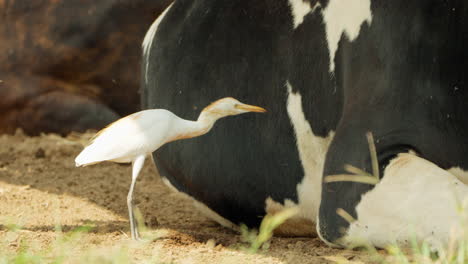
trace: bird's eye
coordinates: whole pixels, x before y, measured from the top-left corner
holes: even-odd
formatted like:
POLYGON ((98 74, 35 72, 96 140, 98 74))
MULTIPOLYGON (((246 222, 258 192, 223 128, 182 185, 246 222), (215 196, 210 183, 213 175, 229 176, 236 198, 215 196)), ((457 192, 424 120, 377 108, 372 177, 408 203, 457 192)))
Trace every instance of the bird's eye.
POLYGON ((239 104, 234 104, 234 108, 238 108, 239 104))

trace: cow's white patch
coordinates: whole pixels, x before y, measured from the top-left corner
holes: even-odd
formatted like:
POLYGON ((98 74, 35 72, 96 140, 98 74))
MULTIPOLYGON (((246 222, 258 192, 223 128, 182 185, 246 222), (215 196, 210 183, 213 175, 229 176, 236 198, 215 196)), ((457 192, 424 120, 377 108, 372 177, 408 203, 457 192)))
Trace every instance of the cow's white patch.
POLYGON ((218 223, 223 226, 232 229, 236 231, 239 231, 239 227, 230 221, 225 218, 224 218, 212 210, 204 204, 196 200, 196 199, 185 193, 181 192, 174 187, 169 181, 166 177, 161 176, 163 183, 175 192, 184 197, 187 198, 193 202, 195 208, 201 212, 202 214, 218 223))
POLYGON ((172 7, 173 3, 171 3, 155 21, 151 26, 147 32, 145 36, 142 44, 144 60, 146 64, 145 65, 145 82, 147 81, 148 67, 148 65, 150 57, 150 53, 152 44, 154 41, 157 30, 159 26, 159 25, 164 17, 170 9, 172 7))
POLYGON ((309 13, 314 11, 320 4, 318 1, 313 8, 310 6, 310 2, 302 0, 289 0, 289 5, 291 9, 293 20, 294 29, 296 29, 299 25, 303 23, 304 17, 309 13))
POLYGON ((454 167, 452 168, 451 168, 447 171, 449 172, 459 179, 463 183, 468 185, 468 171, 462 170, 462 169, 458 167, 454 167))
POLYGON ((357 216, 357 221, 351 224, 346 235, 341 242, 345 244, 361 243, 366 242, 379 247, 384 247, 393 243, 406 244, 414 237, 419 241, 426 241, 436 248, 449 242, 450 239, 457 239, 456 235, 461 233, 462 216, 457 209, 468 197, 468 187, 452 174, 430 162, 422 158, 409 154, 400 154, 390 162, 385 171, 383 179, 370 191, 363 195, 362 199, 356 208, 357 216))
POLYGON ((296 142, 299 154, 304 171, 304 179, 297 185, 297 189, 300 211, 303 218, 309 219, 315 222, 318 214, 318 210, 320 205, 321 193, 322 176, 325 158, 329 145, 333 137, 334 133, 330 132, 328 136, 324 138, 317 136, 313 133, 310 125, 306 119, 303 112, 301 94, 293 92, 288 80, 286 83, 288 93, 287 106, 287 111, 296 135, 296 142))
POLYGON ((333 72, 335 68, 335 64, 334 61, 336 52, 338 48, 338 44, 343 33, 345 33, 349 40, 352 41, 356 39, 359 34, 362 23, 367 22, 369 25, 372 21, 372 16, 370 6, 372 1, 368 0, 330 0, 329 4, 323 11, 323 16, 326 29, 329 52, 330 64, 329 72, 333 72))

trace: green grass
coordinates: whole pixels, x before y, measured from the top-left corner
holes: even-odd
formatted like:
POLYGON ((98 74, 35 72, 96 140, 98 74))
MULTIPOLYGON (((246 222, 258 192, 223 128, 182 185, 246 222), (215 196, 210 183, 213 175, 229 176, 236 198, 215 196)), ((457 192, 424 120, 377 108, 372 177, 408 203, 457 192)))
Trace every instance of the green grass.
MULTIPOLYGON (((0 264, 7 263, 21 264, 50 263, 90 263, 119 264, 135 262, 131 254, 134 249, 143 248, 156 239, 156 234, 151 237, 146 236, 146 241, 137 243, 128 240, 120 242, 111 247, 104 247, 87 248, 82 245, 87 240, 83 237, 97 228, 91 224, 81 226, 64 233, 58 225, 55 231, 55 239, 48 245, 39 245, 30 239, 23 239, 22 232, 30 232, 15 224, 3 225, 4 239, 0 243, 0 264), (9 245, 14 242, 19 243, 15 249, 9 245)), ((395 245, 386 248, 385 253, 380 252, 373 247, 368 245, 363 247, 373 256, 374 263, 397 264, 464 264, 468 262, 468 225, 464 235, 464 239, 457 241, 453 240, 450 244, 436 251, 432 250, 427 242, 418 243, 416 239, 412 240, 409 248, 402 248, 395 245)), ((249 230, 244 226, 241 233, 243 239, 246 243, 241 249, 249 253, 257 253, 264 250, 268 250, 270 240, 274 230, 289 218, 297 214, 297 208, 289 208, 273 215, 267 215, 262 222, 259 230, 249 230)), ((160 263, 156 255, 138 259, 138 263, 160 263)), ((336 258, 336 263, 352 263, 340 258, 336 258)), ((460 209, 462 214, 467 212, 460 209)))
POLYGON ((258 231, 256 230, 250 230, 244 225, 241 226, 241 235, 244 241, 250 245, 246 247, 242 249, 250 253, 256 253, 260 249, 266 250, 269 246, 269 242, 273 235, 275 229, 285 222, 288 219, 294 216, 299 212, 298 208, 294 207, 285 209, 275 214, 271 215, 270 214, 266 215, 262 221, 258 231))
MULTIPOLYGON (((114 264, 135 263, 132 252, 141 249, 149 251, 147 245, 157 238, 157 234, 146 236, 146 241, 140 242, 135 242, 128 239, 117 241, 111 246, 104 246, 97 244, 90 244, 89 233, 96 228, 93 224, 85 225, 77 227, 70 231, 63 232, 61 226, 56 226, 52 241, 40 244, 28 235, 34 233, 15 224, 5 224, 0 230, 3 238, 0 242, 0 264, 8 263, 21 264, 51 263, 58 264, 65 263, 114 264)), ((163 264, 157 258, 157 254, 147 257, 142 256, 138 259, 138 263, 155 263, 163 264)))
POLYGON ((81 251, 82 242, 83 236, 94 228, 91 224, 78 227, 68 232, 62 232, 61 227, 57 226, 55 230, 55 239, 48 245, 40 245, 32 239, 25 239, 22 233, 31 232, 17 225, 6 225, 5 238, 0 245, 0 263, 13 263, 17 264, 42 263, 108 263, 128 263, 128 257, 123 247, 118 248, 115 254, 109 254, 103 255, 94 250, 81 251), (17 247, 11 247, 11 244, 16 244, 17 247), (77 253, 78 249, 81 252, 77 253))
MULTIPOLYGON (((92 245, 92 247, 85 247, 89 240, 85 237, 96 228, 93 224, 90 224, 77 227, 65 233, 59 225, 55 229, 53 241, 44 246, 37 243, 31 238, 26 238, 25 234, 31 234, 32 232, 17 224, 4 224, 0 230, 3 234, 4 239, 0 243, 0 264, 8 263, 19 264, 53 263, 56 264, 66 263, 107 264, 114 264, 135 263, 134 259, 131 254, 136 249, 141 249, 148 250, 147 245, 159 237, 156 234, 150 235, 142 224, 139 228, 145 234, 143 242, 133 242, 130 239, 118 242, 113 246, 104 247, 97 245, 92 245)), ((255 230, 249 230, 244 226, 241 234, 248 246, 243 246, 241 249, 250 253, 255 253, 261 249, 267 249, 274 230, 276 228, 289 218, 298 212, 298 208, 290 208, 271 215, 267 215, 263 220, 258 232, 255 230)), ((157 260, 157 255, 145 258, 139 258, 137 263, 162 263, 157 260)), ((141 218, 141 213, 137 212, 136 217, 141 218)), ((140 218, 138 222, 142 223, 140 218)))
POLYGON ((383 263, 408 263, 406 264, 415 263, 440 264, 464 264, 468 263, 468 239, 465 238, 456 242, 454 241, 448 245, 438 250, 432 250, 429 244, 425 242, 419 243, 413 240, 409 249, 403 249, 395 245, 391 246, 386 249, 388 255, 383 259, 383 263))

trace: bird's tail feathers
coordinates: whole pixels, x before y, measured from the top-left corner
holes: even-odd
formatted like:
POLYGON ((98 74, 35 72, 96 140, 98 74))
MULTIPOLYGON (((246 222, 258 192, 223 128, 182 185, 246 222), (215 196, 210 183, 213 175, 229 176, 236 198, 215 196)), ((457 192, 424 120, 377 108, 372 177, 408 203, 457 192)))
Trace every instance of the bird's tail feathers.
POLYGON ((97 152, 96 154, 96 148, 93 148, 93 145, 91 145, 87 147, 75 158, 75 163, 76 167, 83 167, 99 163, 106 160, 108 159, 103 159, 101 153, 97 152))

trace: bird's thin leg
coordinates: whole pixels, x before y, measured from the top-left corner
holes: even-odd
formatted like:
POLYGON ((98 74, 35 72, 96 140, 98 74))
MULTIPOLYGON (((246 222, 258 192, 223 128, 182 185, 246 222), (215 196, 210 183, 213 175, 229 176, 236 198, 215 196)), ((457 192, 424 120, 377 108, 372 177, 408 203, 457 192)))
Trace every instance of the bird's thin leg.
POLYGON ((137 223, 136 224, 136 219, 134 215, 133 194, 134 189, 136 181, 137 178, 144 164, 145 158, 144 154, 143 156, 138 156, 132 163, 132 180, 129 192, 128 191, 127 202, 129 214, 129 215, 131 234, 133 240, 140 240, 137 223))

